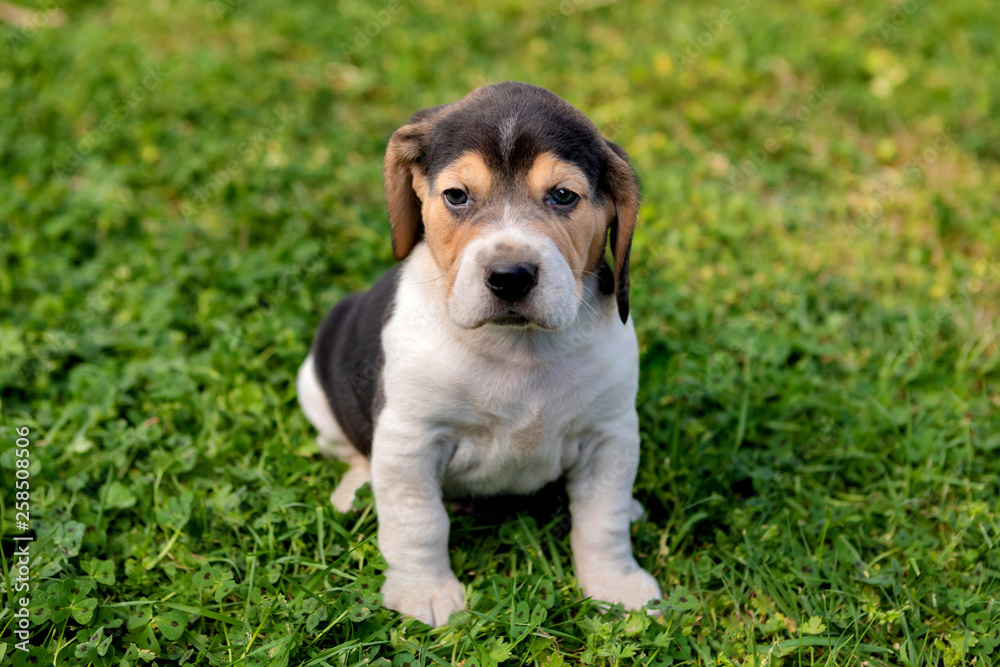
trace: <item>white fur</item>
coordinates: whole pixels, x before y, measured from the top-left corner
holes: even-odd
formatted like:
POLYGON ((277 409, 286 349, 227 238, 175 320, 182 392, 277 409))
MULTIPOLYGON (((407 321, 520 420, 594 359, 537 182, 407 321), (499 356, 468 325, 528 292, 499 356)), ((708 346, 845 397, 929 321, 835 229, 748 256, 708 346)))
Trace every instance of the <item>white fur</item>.
MULTIPOLYGON (((570 266, 551 238, 505 220, 497 229, 482 234, 466 246, 460 259, 452 295, 448 304, 448 314, 453 322, 463 328, 474 328, 507 310, 512 310, 534 321, 547 329, 561 329, 569 325, 579 310, 582 296, 570 266), (512 259, 535 264, 538 268, 537 285, 521 300, 512 305, 497 299, 486 286, 484 276, 488 268, 512 259)), ((512 212, 505 210, 505 219, 513 216, 512 212)))
POLYGON ((505 118, 500 124, 500 150, 504 157, 509 160, 510 155, 513 151, 516 127, 519 114, 515 113, 505 118))
POLYGON ((317 443, 321 453, 329 457, 338 459, 348 463, 349 468, 332 494, 330 500, 338 511, 347 512, 351 510, 356 492, 362 485, 371 479, 370 464, 367 458, 360 454, 346 439, 336 421, 324 392, 317 379, 312 355, 310 354, 300 368, 297 377, 297 393, 299 403, 307 417, 319 432, 317 443))
MULTIPOLYGON (((449 567, 448 546, 449 523, 442 496, 529 493, 565 474, 574 526, 571 539, 578 579, 586 595, 636 608, 661 595, 656 581, 637 564, 632 555, 628 527, 636 508, 631 493, 639 456, 638 420, 634 405, 638 379, 638 347, 632 322, 622 325, 611 299, 596 298, 596 276, 588 279, 582 300, 553 284, 561 299, 575 304, 572 316, 555 331, 531 327, 500 327, 490 324, 469 330, 453 322, 444 294, 445 283, 425 244, 419 244, 405 263, 390 320, 383 331, 385 405, 375 427, 371 466, 372 483, 379 520, 379 545, 388 564, 383 592, 386 605, 431 624, 441 625, 464 604, 463 590, 449 567)), ((553 259, 544 246, 535 246, 542 262, 539 276, 553 259)), ((471 244, 464 255, 474 257, 471 244)))

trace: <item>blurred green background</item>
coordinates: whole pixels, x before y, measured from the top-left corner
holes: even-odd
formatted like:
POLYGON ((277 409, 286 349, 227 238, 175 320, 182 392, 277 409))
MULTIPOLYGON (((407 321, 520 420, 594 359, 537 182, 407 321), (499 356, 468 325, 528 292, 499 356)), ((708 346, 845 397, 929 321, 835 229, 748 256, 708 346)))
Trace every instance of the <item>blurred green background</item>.
POLYGON ((1000 12, 987 0, 874 2, 694 1, 301 2, 156 0, 36 4, 33 14, 0 4, 0 479, 5 579, 14 546, 14 427, 30 427, 33 550, 30 653, 14 650, 11 588, 0 621, 0 662, 59 665, 436 664, 991 665, 1000 655, 998 473, 1000 382, 997 316, 1000 303, 1000 12), (294 374, 324 313, 344 294, 367 286, 392 263, 381 178, 381 157, 390 133, 418 109, 459 99, 475 87, 510 78, 545 86, 576 105, 632 156, 645 196, 633 251, 632 308, 643 352, 640 397, 644 456, 635 492, 649 512, 632 530, 637 557, 665 589, 661 616, 601 614, 576 589, 562 515, 545 512, 453 518, 451 563, 467 588, 469 610, 437 632, 379 607, 380 561, 370 494, 358 500, 360 515, 338 515, 326 500, 344 468, 321 459, 294 399, 294 374))

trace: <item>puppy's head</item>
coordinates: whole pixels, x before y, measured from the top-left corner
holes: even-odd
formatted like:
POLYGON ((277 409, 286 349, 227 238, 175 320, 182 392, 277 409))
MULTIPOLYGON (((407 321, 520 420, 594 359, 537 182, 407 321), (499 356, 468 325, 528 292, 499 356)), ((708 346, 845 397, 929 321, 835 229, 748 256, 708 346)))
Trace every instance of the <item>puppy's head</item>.
POLYGON ((560 329, 571 323, 580 307, 585 279, 601 267, 609 232, 614 259, 613 280, 619 315, 624 323, 628 316, 628 258, 639 204, 639 184, 623 150, 605 139, 582 113, 550 91, 523 83, 508 82, 480 88, 458 102, 418 112, 390 138, 385 161, 385 180, 394 254, 402 260, 423 237, 445 280, 445 296, 452 321, 462 327, 535 325, 545 329, 560 329))

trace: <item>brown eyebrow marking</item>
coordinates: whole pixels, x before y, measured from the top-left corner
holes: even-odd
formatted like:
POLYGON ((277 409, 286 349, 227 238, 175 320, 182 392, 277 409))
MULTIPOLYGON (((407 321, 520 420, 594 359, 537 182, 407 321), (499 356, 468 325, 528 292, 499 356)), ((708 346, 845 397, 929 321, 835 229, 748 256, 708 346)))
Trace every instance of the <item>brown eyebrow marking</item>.
POLYGON ((452 187, 465 186, 473 197, 484 197, 489 191, 493 182, 492 174, 481 154, 475 151, 469 151, 462 154, 459 158, 439 172, 435 180, 436 187, 439 191, 452 187))
POLYGON ((588 180, 582 171, 575 165, 559 158, 550 150, 536 157, 526 177, 528 187, 533 196, 539 200, 543 199, 550 189, 558 185, 565 187, 582 196, 588 195, 589 187, 588 180))
MULTIPOLYGON (((574 274, 579 277, 589 271, 596 270, 603 253, 607 228, 613 218, 614 210, 610 200, 595 201, 591 196, 589 181, 583 171, 576 165, 560 158, 549 151, 538 155, 524 178, 529 196, 538 204, 544 206, 544 201, 551 190, 556 187, 564 187, 580 195, 582 199, 575 207, 565 212, 566 218, 555 224, 540 222, 529 223, 542 233, 551 238, 565 258, 574 274)), ((549 217, 558 215, 554 209, 547 208, 549 217)))
POLYGON ((440 195, 443 190, 453 187, 466 187, 473 201, 484 205, 485 220, 497 220, 498 206, 507 203, 523 213, 516 216, 518 223, 550 238, 564 257, 579 283, 587 272, 596 270, 602 258, 608 226, 615 214, 611 199, 592 198, 589 181, 579 167, 549 151, 537 156, 528 171, 520 174, 518 187, 511 191, 504 190, 502 175, 491 172, 482 154, 476 151, 466 151, 434 177, 433 190, 426 176, 418 172, 414 174, 413 186, 422 202, 422 213, 427 243, 432 257, 444 274, 445 289, 451 294, 456 276, 455 270, 466 248, 477 237, 496 227, 489 224, 463 224, 440 195), (547 196, 554 187, 564 187, 581 195, 582 199, 576 206, 564 211, 558 211, 544 203, 547 196), (502 200, 493 195, 505 192, 502 200))
POLYGON ((462 224, 456 220, 454 211, 449 210, 440 194, 443 190, 455 187, 463 187, 467 189, 473 202, 485 202, 495 180, 483 156, 475 151, 466 151, 435 176, 433 191, 425 177, 414 178, 414 188, 423 202, 422 213, 428 247, 435 261, 445 274, 445 286, 450 295, 456 276, 454 268, 460 260, 466 246, 485 230, 486 226, 462 224))

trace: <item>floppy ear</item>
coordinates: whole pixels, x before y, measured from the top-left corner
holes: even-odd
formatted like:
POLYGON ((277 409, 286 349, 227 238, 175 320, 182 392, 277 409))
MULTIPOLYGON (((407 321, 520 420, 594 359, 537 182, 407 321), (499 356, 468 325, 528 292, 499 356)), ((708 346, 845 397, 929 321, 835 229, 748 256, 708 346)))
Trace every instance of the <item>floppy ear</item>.
POLYGON ((390 138, 386 152, 384 166, 384 177, 392 244, 394 256, 400 260, 407 256, 423 234, 423 226, 421 212, 421 203, 413 187, 414 171, 424 154, 426 143, 432 124, 427 120, 414 117, 410 123, 396 130, 390 138))
POLYGON ((629 260, 633 234, 639 209, 640 191, 638 179, 628 160, 626 152, 619 146, 605 139, 607 146, 605 153, 606 165, 604 179, 607 189, 613 200, 615 207, 615 217, 610 226, 610 241, 614 264, 614 288, 619 314, 624 324, 627 320, 629 313, 629 260))

